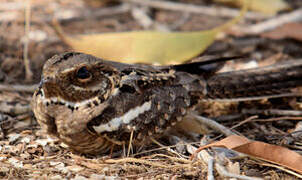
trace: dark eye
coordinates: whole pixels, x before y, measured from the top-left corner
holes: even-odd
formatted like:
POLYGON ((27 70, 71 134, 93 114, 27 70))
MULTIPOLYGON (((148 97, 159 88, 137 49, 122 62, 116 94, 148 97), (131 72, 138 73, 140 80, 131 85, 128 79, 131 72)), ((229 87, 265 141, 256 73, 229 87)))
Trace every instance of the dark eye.
POLYGON ((84 80, 89 79, 91 78, 91 74, 84 65, 82 68, 81 66, 80 70, 79 68, 76 75, 78 79, 84 80))

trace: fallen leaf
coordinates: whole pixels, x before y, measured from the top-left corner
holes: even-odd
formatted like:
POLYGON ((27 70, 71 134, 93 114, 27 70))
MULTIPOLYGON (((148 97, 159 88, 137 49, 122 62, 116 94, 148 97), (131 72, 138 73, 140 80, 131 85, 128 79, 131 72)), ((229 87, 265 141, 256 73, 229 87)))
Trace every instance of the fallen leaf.
POLYGON ((295 39, 301 41, 302 41, 302 23, 287 23, 273 30, 273 31, 262 33, 261 36, 266 38, 275 39, 279 39, 290 38, 295 39))
POLYGON ((162 32, 143 31, 139 32, 112 33, 89 35, 81 35, 74 38, 65 36, 64 42, 72 47, 76 51, 82 52, 94 55, 101 58, 119 61, 125 61, 128 63, 132 63, 139 62, 144 63, 153 62, 163 64, 171 60, 181 62, 196 56, 205 50, 214 40, 216 32, 206 31, 199 33, 172 33, 162 32))
POLYGON ((246 5, 241 11, 240 15, 223 25, 210 30, 193 32, 167 32, 145 31, 124 32, 118 33, 108 33, 85 35, 80 35, 73 37, 64 34, 58 23, 55 22, 55 28, 57 33, 65 43, 72 47, 76 51, 94 55, 98 57, 110 60, 119 61, 130 63, 157 63, 162 64, 179 63, 197 56, 203 52, 215 39, 216 35, 240 20, 247 10, 246 5))
MULTIPOLYGON (((250 10, 259 12, 270 15, 274 15, 280 11, 283 10, 289 9, 289 5, 285 2, 282 0, 249 0, 248 4, 248 9, 250 10)), ((213 0, 216 2, 228 4, 238 7, 244 6, 243 5, 243 1, 233 0, 213 0)))
POLYGON ((243 153, 262 160, 283 166, 302 174, 302 156, 299 154, 286 148, 280 146, 274 145, 269 144, 257 141, 252 141, 247 139, 247 138, 235 135, 233 135, 226 138, 201 147, 194 153, 192 157, 194 157, 197 153, 206 148, 213 147, 222 147, 234 150, 235 151, 243 153))

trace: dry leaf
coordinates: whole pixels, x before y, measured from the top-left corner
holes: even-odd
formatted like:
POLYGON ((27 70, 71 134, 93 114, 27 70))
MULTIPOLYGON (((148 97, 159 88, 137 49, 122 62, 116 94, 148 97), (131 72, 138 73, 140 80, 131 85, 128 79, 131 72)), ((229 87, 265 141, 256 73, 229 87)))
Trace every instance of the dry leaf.
POLYGON ((240 20, 246 11, 246 5, 241 11, 240 15, 227 23, 211 30, 192 32, 167 32, 145 31, 132 32, 112 33, 107 33, 87 35, 79 35, 75 37, 66 36, 58 24, 54 25, 58 34, 64 42, 70 46, 76 51, 91 54, 98 57, 110 60, 121 61, 129 63, 157 63, 161 64, 180 63, 186 60, 188 60, 200 54, 214 41, 217 34, 240 20))
POLYGON ((243 153, 262 160, 283 166, 302 174, 302 156, 299 154, 286 148, 279 146, 269 144, 257 141, 251 141, 244 137, 239 136, 235 135, 233 135, 226 138, 216 142, 201 147, 193 154, 195 154, 206 148, 213 147, 222 147, 234 150, 235 151, 243 153))
POLYGON ((297 40, 302 41, 302 23, 287 23, 273 30, 273 31, 262 33, 261 36, 266 38, 275 39, 292 38, 297 40))
POLYGON ((64 42, 70 46, 76 51, 82 52, 106 59, 118 61, 123 61, 129 63, 134 63, 138 62, 143 63, 156 63, 165 64, 172 60, 179 62, 190 59, 198 55, 202 52, 213 42, 217 32, 215 31, 207 31, 195 33, 174 33, 162 32, 143 31, 139 32, 109 33, 90 35, 80 35, 74 38, 67 36, 64 37, 64 42))
MULTIPOLYGON (((270 15, 274 15, 280 11, 283 10, 289 9, 289 5, 285 2, 282 0, 249 0, 248 5, 249 3, 249 5, 248 9, 270 15)), ((242 1, 234 0, 213 0, 216 2, 229 4, 235 6, 240 7, 244 4, 243 3, 242 1)))

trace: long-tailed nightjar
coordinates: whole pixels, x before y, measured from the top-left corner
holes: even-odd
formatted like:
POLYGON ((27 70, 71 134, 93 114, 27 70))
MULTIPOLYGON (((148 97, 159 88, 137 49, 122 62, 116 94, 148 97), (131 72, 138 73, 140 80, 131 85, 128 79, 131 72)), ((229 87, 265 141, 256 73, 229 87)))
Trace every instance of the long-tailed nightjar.
POLYGON ((133 145, 140 144, 150 137, 158 137, 178 122, 182 120, 189 110, 193 109, 198 102, 203 99, 248 97, 262 95, 277 94, 302 84, 302 61, 298 61, 255 69, 221 73, 217 73, 218 67, 212 64, 218 61, 203 61, 177 65, 161 66, 138 64, 128 64, 104 60, 87 54, 68 52, 51 58, 45 63, 39 87, 33 95, 32 105, 34 113, 39 123, 46 132, 55 136, 75 150, 84 153, 94 154, 106 152, 114 144, 121 145, 128 142, 131 136, 133 145))

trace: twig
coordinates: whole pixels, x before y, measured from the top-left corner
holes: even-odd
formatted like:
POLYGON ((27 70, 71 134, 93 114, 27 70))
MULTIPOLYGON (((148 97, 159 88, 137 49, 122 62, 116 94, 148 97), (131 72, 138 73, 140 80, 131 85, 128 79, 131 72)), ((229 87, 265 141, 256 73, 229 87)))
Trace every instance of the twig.
POLYGON ((235 102, 248 101, 252 101, 266 99, 276 98, 287 97, 301 97, 302 95, 301 93, 285 93, 283 94, 271 95, 255 97, 248 97, 240 98, 224 99, 203 99, 203 101, 208 102, 235 102))
POLYGON ((242 121, 235 125, 230 128, 231 129, 237 128, 238 127, 244 124, 257 118, 259 117, 257 116, 252 116, 248 118, 243 121, 242 121))
POLYGON ((195 118, 200 122, 203 124, 204 124, 217 131, 222 133, 227 136, 234 135, 235 133, 233 132, 228 128, 218 123, 213 120, 211 120, 211 119, 196 115, 197 114, 192 113, 189 115, 195 118))
MULTIPOLYGON (((208 162, 211 160, 209 159, 214 159, 213 155, 208 152, 207 150, 203 149, 200 150, 200 148, 195 148, 197 147, 188 144, 187 147, 187 151, 191 154, 190 159, 191 160, 192 160, 196 157, 201 160, 205 163, 208 164, 208 162)), ((200 145, 203 146, 207 144, 208 144, 208 139, 207 141, 205 137, 201 139, 200 145)))
POLYGON ((214 169, 213 171, 214 161, 214 159, 212 158, 210 158, 208 162, 208 171, 207 180, 214 180, 215 179, 214 176, 214 172, 213 174, 214 169))
MULTIPOLYGON (((121 5, 112 7, 105 8, 101 8, 92 11, 88 9, 86 11, 86 9, 82 11, 75 10, 71 10, 73 13, 67 17, 63 15, 63 12, 65 11, 58 11, 55 15, 55 17, 58 21, 63 22, 77 21, 87 19, 96 18, 94 19, 100 18, 106 16, 112 16, 118 14, 126 13, 130 11, 130 6, 126 4, 121 5)), ((52 22, 53 17, 46 16, 48 17, 45 17, 44 21, 48 22, 52 22)))
POLYGON ((247 27, 238 27, 234 28, 235 30, 241 33, 250 34, 257 34, 262 33, 266 31, 268 31, 284 24, 291 22, 297 22, 302 20, 302 8, 300 8, 290 13, 282 15, 277 16, 273 18, 257 24, 251 25, 247 27))
POLYGON ((295 172, 291 170, 285 168, 281 166, 276 165, 267 163, 261 163, 260 165, 264 166, 273 167, 286 172, 299 178, 300 179, 302 179, 302 175, 295 172))
MULTIPOLYGON (((131 157, 139 156, 140 155, 149 153, 165 149, 170 148, 172 148, 178 146, 178 144, 174 145, 168 146, 160 146, 159 148, 155 148, 150 150, 146 150, 142 152, 139 152, 135 154, 132 154, 131 157)), ((198 142, 194 142, 190 143, 184 143, 184 145, 189 145, 198 144, 198 142)))
POLYGON ((33 80, 32 79, 33 74, 30 68, 30 62, 28 58, 28 50, 29 38, 30 24, 31 6, 31 0, 27 0, 26 4, 25 13, 25 36, 23 56, 24 60, 25 72, 26 76, 25 79, 27 81, 33 80))
POLYGON ((224 167, 218 163, 215 164, 216 169, 219 173, 221 175, 225 177, 227 177, 239 179, 246 180, 262 180, 262 178, 250 177, 242 175, 240 175, 228 172, 225 168, 226 167, 224 167))
POLYGON ((302 117, 290 117, 286 116, 284 117, 271 118, 267 119, 256 119, 252 121, 257 122, 269 122, 273 121, 288 120, 296 120, 294 121, 298 120, 302 120, 302 117))
MULTIPOLYGON (((111 16, 119 14, 126 13, 130 11, 130 6, 126 4, 105 8, 101 8, 91 11, 93 10, 87 9, 80 9, 82 10, 76 9, 66 9, 59 11, 59 10, 55 12, 55 18, 59 21, 63 23, 82 20, 95 18, 96 19, 101 18, 107 16, 111 16), (68 16, 65 15, 67 10, 69 11, 68 16)), ((19 17, 17 12, 2 12, 4 13, 0 13, 0 23, 7 22, 15 21, 19 21, 18 18, 19 17)), ((36 16, 31 18, 31 23, 39 23, 43 22, 50 23, 52 22, 53 17, 48 15, 43 15, 39 16, 36 16)))
POLYGON ((256 109, 244 109, 243 108, 242 113, 247 114, 259 114, 281 116, 302 116, 302 111, 294 110, 289 110, 273 109, 262 110, 256 109))
POLYGON ((162 147, 168 151, 170 153, 178 156, 181 157, 181 155, 172 149, 168 146, 166 146, 158 142, 158 141, 151 137, 150 140, 154 143, 160 146, 161 147, 162 147))
POLYGON ((37 84, 31 85, 12 85, 4 84, 0 84, 0 91, 12 91, 25 92, 29 92, 33 93, 38 87, 38 85, 37 84))
MULTIPOLYGON (((194 13, 199 14, 203 14, 212 16, 229 17, 233 17, 238 16, 239 12, 240 11, 228 8, 220 7, 219 8, 215 7, 211 7, 192 5, 182 3, 178 3, 169 1, 149 0, 121 0, 119 1, 125 2, 129 2, 146 6, 149 6, 155 8, 170 10, 186 12, 194 13)), ((264 19, 268 17, 258 13, 247 12, 249 13, 246 13, 245 18, 252 19, 258 19, 256 20, 264 19)))

